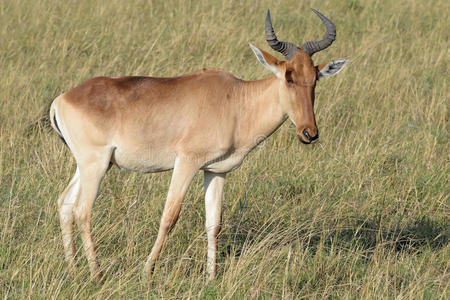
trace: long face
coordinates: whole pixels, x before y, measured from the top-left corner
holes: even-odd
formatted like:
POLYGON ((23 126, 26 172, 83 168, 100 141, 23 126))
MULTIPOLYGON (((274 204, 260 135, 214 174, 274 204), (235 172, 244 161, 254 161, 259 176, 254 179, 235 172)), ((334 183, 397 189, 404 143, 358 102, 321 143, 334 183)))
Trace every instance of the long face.
POLYGON ((279 41, 274 33, 269 10, 267 13, 265 24, 265 32, 266 40, 272 49, 283 54, 287 60, 285 61, 280 61, 268 53, 262 50, 257 48, 250 43, 250 46, 258 59, 264 66, 275 74, 281 82, 280 103, 284 111, 296 126, 297 134, 301 142, 308 144, 318 139, 319 136, 314 113, 314 93, 316 82, 320 77, 332 76, 338 73, 348 61, 346 59, 329 62, 328 64, 322 64, 318 66, 314 66, 310 57, 315 53, 329 47, 335 39, 336 35, 336 27, 331 21, 313 8, 312 10, 322 21, 326 28, 326 34, 322 40, 306 42, 300 47, 288 42, 279 41))
POLYGON ((314 109, 315 88, 318 77, 318 73, 309 55, 300 49, 292 59, 284 62, 285 68, 285 73, 284 78, 280 78, 284 83, 281 101, 285 111, 296 127, 296 131, 299 139, 302 143, 308 144, 318 139, 318 130, 315 118, 314 109))

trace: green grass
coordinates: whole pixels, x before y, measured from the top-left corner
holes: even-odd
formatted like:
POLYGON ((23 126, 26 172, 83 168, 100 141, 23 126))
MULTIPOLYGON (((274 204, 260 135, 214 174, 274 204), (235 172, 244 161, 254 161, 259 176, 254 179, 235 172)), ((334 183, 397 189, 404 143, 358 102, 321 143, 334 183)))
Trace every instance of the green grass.
POLYGON ((449 42, 448 1, 354 1, 272 2, 172 1, 55 1, 8 0, 0 2, 0 295, 4 298, 175 298, 374 299, 448 299, 450 276, 449 166, 449 42), (78 252, 77 275, 69 274, 64 259, 55 200, 66 186, 75 169, 75 162, 56 134, 49 129, 45 119, 50 102, 59 94, 94 76, 146 75, 173 76, 208 67, 222 68, 243 79, 258 79, 271 75, 257 61, 247 44, 248 40, 267 51, 263 31, 266 8, 271 9, 274 26, 279 38, 299 44, 323 36, 324 28, 308 6, 316 8, 334 21, 338 29, 337 41, 328 49, 313 56, 316 63, 347 57, 351 62, 337 77, 321 80, 316 90, 316 116, 321 135, 320 142, 309 146, 300 144, 291 125, 287 123, 253 152, 239 169, 229 174, 225 191, 223 230, 219 238, 219 274, 215 281, 207 283, 205 272, 206 242, 204 227, 202 176, 196 177, 184 202, 181 217, 166 244, 151 281, 142 280, 143 264, 155 239, 171 173, 143 175, 109 170, 94 208, 93 233, 105 281, 102 285, 91 282, 85 257, 78 252))

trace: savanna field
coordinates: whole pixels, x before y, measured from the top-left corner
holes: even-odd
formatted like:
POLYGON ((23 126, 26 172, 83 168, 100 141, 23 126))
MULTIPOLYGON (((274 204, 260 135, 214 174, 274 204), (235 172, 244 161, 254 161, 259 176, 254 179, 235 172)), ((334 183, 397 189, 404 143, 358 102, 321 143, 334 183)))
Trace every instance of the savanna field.
POLYGON ((449 2, 444 0, 358 1, 252 1, 244 2, 200 1, 83 1, 2 0, 0 7, 0 296, 5 299, 163 298, 224 299, 450 299, 449 116, 449 2), (264 38, 265 11, 270 7, 274 27, 279 39, 297 44, 322 38, 325 28, 309 7, 316 8, 337 25, 337 39, 331 47, 313 56, 316 64, 347 57, 351 61, 337 76, 320 80, 316 89, 315 111, 320 134, 319 142, 312 145, 301 145, 289 120, 250 154, 239 169, 228 174, 223 204, 223 228, 219 236, 218 277, 209 283, 205 272, 207 243, 204 225, 203 176, 199 171, 183 204, 180 219, 168 238, 150 281, 144 279, 142 269, 157 234, 171 173, 141 174, 120 171, 114 166, 106 175, 93 210, 93 235, 104 278, 102 285, 91 280, 79 237, 76 273, 70 273, 64 258, 56 201, 75 171, 75 160, 48 123, 48 107, 55 97, 91 77, 133 75, 174 76, 212 67, 224 69, 245 80, 261 79, 272 75, 257 60, 248 45, 247 40, 282 60, 282 55, 271 50, 264 38))

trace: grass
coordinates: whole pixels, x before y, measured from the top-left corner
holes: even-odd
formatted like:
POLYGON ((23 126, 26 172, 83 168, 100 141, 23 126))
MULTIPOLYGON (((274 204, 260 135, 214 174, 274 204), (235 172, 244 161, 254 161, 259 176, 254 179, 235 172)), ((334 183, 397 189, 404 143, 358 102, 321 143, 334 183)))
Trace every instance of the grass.
POLYGON ((79 1, 0 1, 0 182, 0 297, 5 298, 166 298, 239 299, 250 298, 323 299, 448 299, 450 276, 449 168, 448 85, 449 40, 448 1, 314 1, 310 3, 288 0, 281 3, 261 2, 183 1, 79 1), (299 44, 322 36, 324 28, 308 6, 316 8, 334 21, 338 31, 337 41, 328 49, 313 56, 316 63, 347 57, 352 62, 336 77, 320 81, 316 90, 316 117, 321 134, 320 143, 308 147, 298 143, 292 127, 288 122, 253 152, 239 169, 228 175, 224 203, 223 230, 219 238, 219 274, 215 281, 207 284, 205 272, 206 245, 201 175, 196 177, 184 202, 180 219, 164 248, 151 282, 142 279, 142 267, 156 236, 170 173, 143 175, 109 170, 94 208, 93 234, 105 279, 102 285, 90 282, 87 265, 82 253, 78 253, 77 275, 69 274, 64 259, 55 199, 68 183, 75 169, 74 159, 44 120, 50 103, 59 94, 94 76, 146 75, 173 76, 208 67, 219 67, 247 80, 263 78, 271 75, 257 62, 246 41, 268 50, 263 34, 265 10, 271 8, 275 30, 280 38, 299 44))

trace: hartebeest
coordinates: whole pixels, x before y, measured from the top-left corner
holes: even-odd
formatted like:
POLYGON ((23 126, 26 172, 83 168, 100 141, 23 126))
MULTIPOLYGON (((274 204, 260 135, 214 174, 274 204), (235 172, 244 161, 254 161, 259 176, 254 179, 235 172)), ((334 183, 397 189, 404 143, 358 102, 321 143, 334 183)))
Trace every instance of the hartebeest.
POLYGON ((268 10, 265 25, 266 40, 273 49, 283 54, 287 60, 281 61, 249 43, 258 60, 276 76, 254 81, 244 81, 222 70, 208 69, 174 78, 134 77, 107 78, 101 77, 91 79, 55 98, 50 109, 50 118, 54 129, 65 142, 75 158, 77 165, 76 173, 58 200, 58 206, 66 261, 73 266, 75 251, 73 232, 74 221, 78 224, 92 277, 100 276, 91 233, 91 210, 97 195, 101 181, 109 167, 114 164, 123 169, 144 173, 164 171, 174 169, 156 241, 145 265, 146 274, 150 275, 168 234, 178 219, 182 202, 191 181, 199 169, 204 170, 207 242, 207 271, 212 279, 216 272, 217 237, 221 226, 221 204, 226 173, 236 169, 247 155, 257 144, 270 135, 288 118, 294 123, 300 141, 308 144, 319 138, 313 109, 315 85, 319 78, 337 74, 346 63, 345 59, 315 66, 310 58, 313 54, 330 46, 335 39, 336 31, 334 23, 313 9, 327 27, 323 40, 306 42, 300 48, 291 43, 279 41, 274 32, 268 10))

